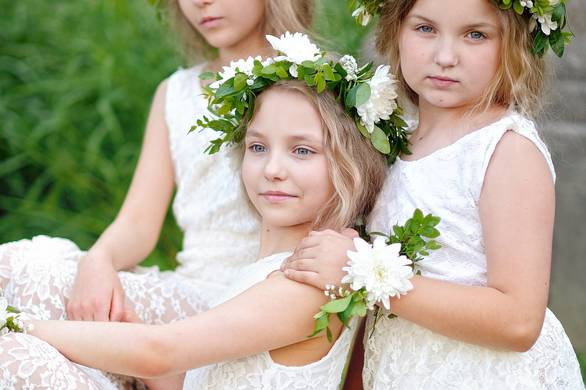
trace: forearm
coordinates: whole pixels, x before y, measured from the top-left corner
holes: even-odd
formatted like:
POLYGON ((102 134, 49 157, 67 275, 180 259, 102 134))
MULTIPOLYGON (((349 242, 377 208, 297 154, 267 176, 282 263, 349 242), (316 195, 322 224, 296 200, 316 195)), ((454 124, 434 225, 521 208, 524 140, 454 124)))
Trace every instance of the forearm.
POLYGON ((162 326, 112 322, 45 321, 31 321, 34 329, 29 333, 45 341, 53 346, 69 359, 76 363, 114 373, 145 378, 155 377, 170 374, 165 358, 167 351, 163 351, 160 341, 161 337, 162 326))
POLYGON ((111 261, 113 266, 117 271, 129 269, 135 266, 147 257, 154 247, 156 243, 160 229, 154 229, 153 226, 141 222, 139 218, 135 218, 123 216, 118 216, 114 222, 105 230, 88 252, 88 257, 107 259, 111 261))
POLYGON ((391 300, 391 311, 399 316, 448 337, 472 343, 510 350, 523 351, 531 347, 539 334, 543 322, 544 310, 540 312, 528 309, 532 305, 512 295, 491 287, 471 286, 460 285, 419 276, 412 278, 414 289, 399 299, 395 298, 391 300))

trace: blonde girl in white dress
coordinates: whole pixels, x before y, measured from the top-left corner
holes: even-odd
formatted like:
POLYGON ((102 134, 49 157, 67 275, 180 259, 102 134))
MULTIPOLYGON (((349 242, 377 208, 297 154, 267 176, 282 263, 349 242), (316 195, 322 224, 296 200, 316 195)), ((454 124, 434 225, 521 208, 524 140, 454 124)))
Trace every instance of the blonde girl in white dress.
MULTIPOLYGON (((261 229, 259 261, 242 268, 225 292, 217 296, 212 309, 198 315, 163 325, 150 325, 116 322, 48 321, 29 321, 34 327, 30 334, 10 334, 0 337, 0 378, 5 378, 5 383, 14 378, 15 388, 24 383, 32 387, 48 383, 44 378, 56 370, 64 388, 106 388, 97 373, 77 366, 73 362, 120 374, 149 378, 166 377, 148 384, 153 389, 331 389, 339 388, 356 325, 343 330, 340 322, 331 323, 335 343, 331 344, 323 333, 308 339, 314 324, 313 316, 328 299, 321 290, 285 278, 279 270, 281 263, 312 229, 342 229, 369 212, 384 181, 386 161, 361 134, 334 94, 328 91, 319 94, 299 81, 279 82, 262 92, 254 105, 255 111, 246 131, 242 164, 242 181, 251 202, 260 215, 261 229), (26 380, 17 375, 23 366, 39 368, 26 380), (188 372, 184 381, 181 373, 196 367, 203 367, 188 372)), ((135 321, 131 313, 126 319, 135 321)))
MULTIPOLYGON (((413 290, 400 298, 391 299, 390 311, 398 318, 369 319, 366 326, 363 383, 365 389, 551 389, 584 389, 576 356, 561 324, 547 307, 554 217, 554 190, 555 174, 549 153, 530 118, 536 114, 544 79, 544 58, 531 52, 534 44, 528 11, 522 16, 509 9, 501 10, 495 2, 486 0, 397 0, 383 3, 377 39, 378 49, 390 56, 406 95, 419 108, 419 123, 410 137, 411 154, 401 156, 389 170, 385 185, 370 218, 369 230, 386 232, 410 216, 414 207, 441 217, 439 243, 443 246, 420 262, 421 275, 413 277, 413 290)), ((284 265, 288 277, 320 287, 340 281, 346 254, 339 249, 348 238, 334 233, 305 239, 297 250, 297 256, 284 265)), ((550 33, 556 28, 545 19, 534 27, 550 33)))

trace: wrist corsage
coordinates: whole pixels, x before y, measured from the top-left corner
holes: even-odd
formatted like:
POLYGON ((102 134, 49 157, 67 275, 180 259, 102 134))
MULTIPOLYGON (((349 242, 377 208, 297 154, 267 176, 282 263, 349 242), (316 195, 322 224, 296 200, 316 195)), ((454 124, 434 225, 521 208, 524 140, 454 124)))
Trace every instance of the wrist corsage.
POLYGON ((375 238, 372 245, 362 238, 353 239, 357 251, 348 251, 348 265, 342 269, 348 273, 342 279, 343 287, 326 286, 325 294, 332 300, 320 308, 320 312, 314 316, 315 322, 314 330, 310 338, 325 330, 328 338, 332 342, 332 334, 329 325, 330 315, 335 314, 345 326, 349 326, 349 320, 355 316, 364 317, 369 310, 374 311, 377 319, 380 315, 380 305, 390 311, 390 298, 407 294, 413 287, 410 279, 416 274, 420 273, 416 264, 430 253, 428 251, 440 249, 440 245, 434 240, 440 234, 436 227, 441 218, 429 214, 425 215, 417 208, 411 218, 406 221, 404 225, 395 225, 392 232, 387 235, 382 233, 371 233, 375 238))
POLYGON ((22 317, 22 313, 13 307, 8 305, 7 299, 1 295, 1 290, 0 292, 0 336, 6 334, 10 332, 19 333, 27 333, 27 331, 31 330, 30 326, 27 326, 21 317, 22 317))

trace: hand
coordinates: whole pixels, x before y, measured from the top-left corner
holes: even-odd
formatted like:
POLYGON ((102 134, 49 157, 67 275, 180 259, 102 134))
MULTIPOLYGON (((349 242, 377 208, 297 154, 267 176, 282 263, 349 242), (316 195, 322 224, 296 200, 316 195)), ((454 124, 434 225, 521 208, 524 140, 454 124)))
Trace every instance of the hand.
POLYGON ((125 296, 123 288, 117 273, 108 257, 90 254, 81 260, 79 264, 71 295, 66 307, 68 318, 72 320, 97 321, 121 321, 124 314, 125 307, 124 302, 125 296))
POLYGON ((347 250, 355 250, 353 242, 353 238, 358 236, 357 231, 350 229, 346 229, 341 233, 332 230, 316 231, 311 232, 308 237, 304 238, 298 246, 293 254, 282 264, 281 269, 288 278, 302 283, 309 284, 323 291, 328 284, 339 286, 342 278, 345 274, 342 268, 347 265, 347 250))

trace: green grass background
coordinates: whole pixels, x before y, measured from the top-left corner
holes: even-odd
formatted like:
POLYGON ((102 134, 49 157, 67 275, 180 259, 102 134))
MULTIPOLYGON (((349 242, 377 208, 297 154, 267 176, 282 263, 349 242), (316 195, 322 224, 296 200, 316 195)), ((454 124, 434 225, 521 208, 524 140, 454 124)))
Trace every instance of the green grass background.
MULTIPOLYGON (((152 94, 159 82, 185 63, 178 53, 176 42, 145 0, 91 0, 80 2, 44 2, 0 0, 0 124, 0 243, 26 238, 39 234, 69 238, 87 250, 115 216, 125 196, 137 158, 152 94)), ((358 54, 365 31, 357 27, 340 0, 319 0, 316 22, 317 34, 329 39, 325 46, 340 52, 358 54)), ((168 214, 158 245, 144 264, 156 264, 165 270, 175 266, 175 255, 181 244, 181 235, 172 217, 168 214)), ((579 358, 586 377, 586 354, 580 354, 579 358)))

